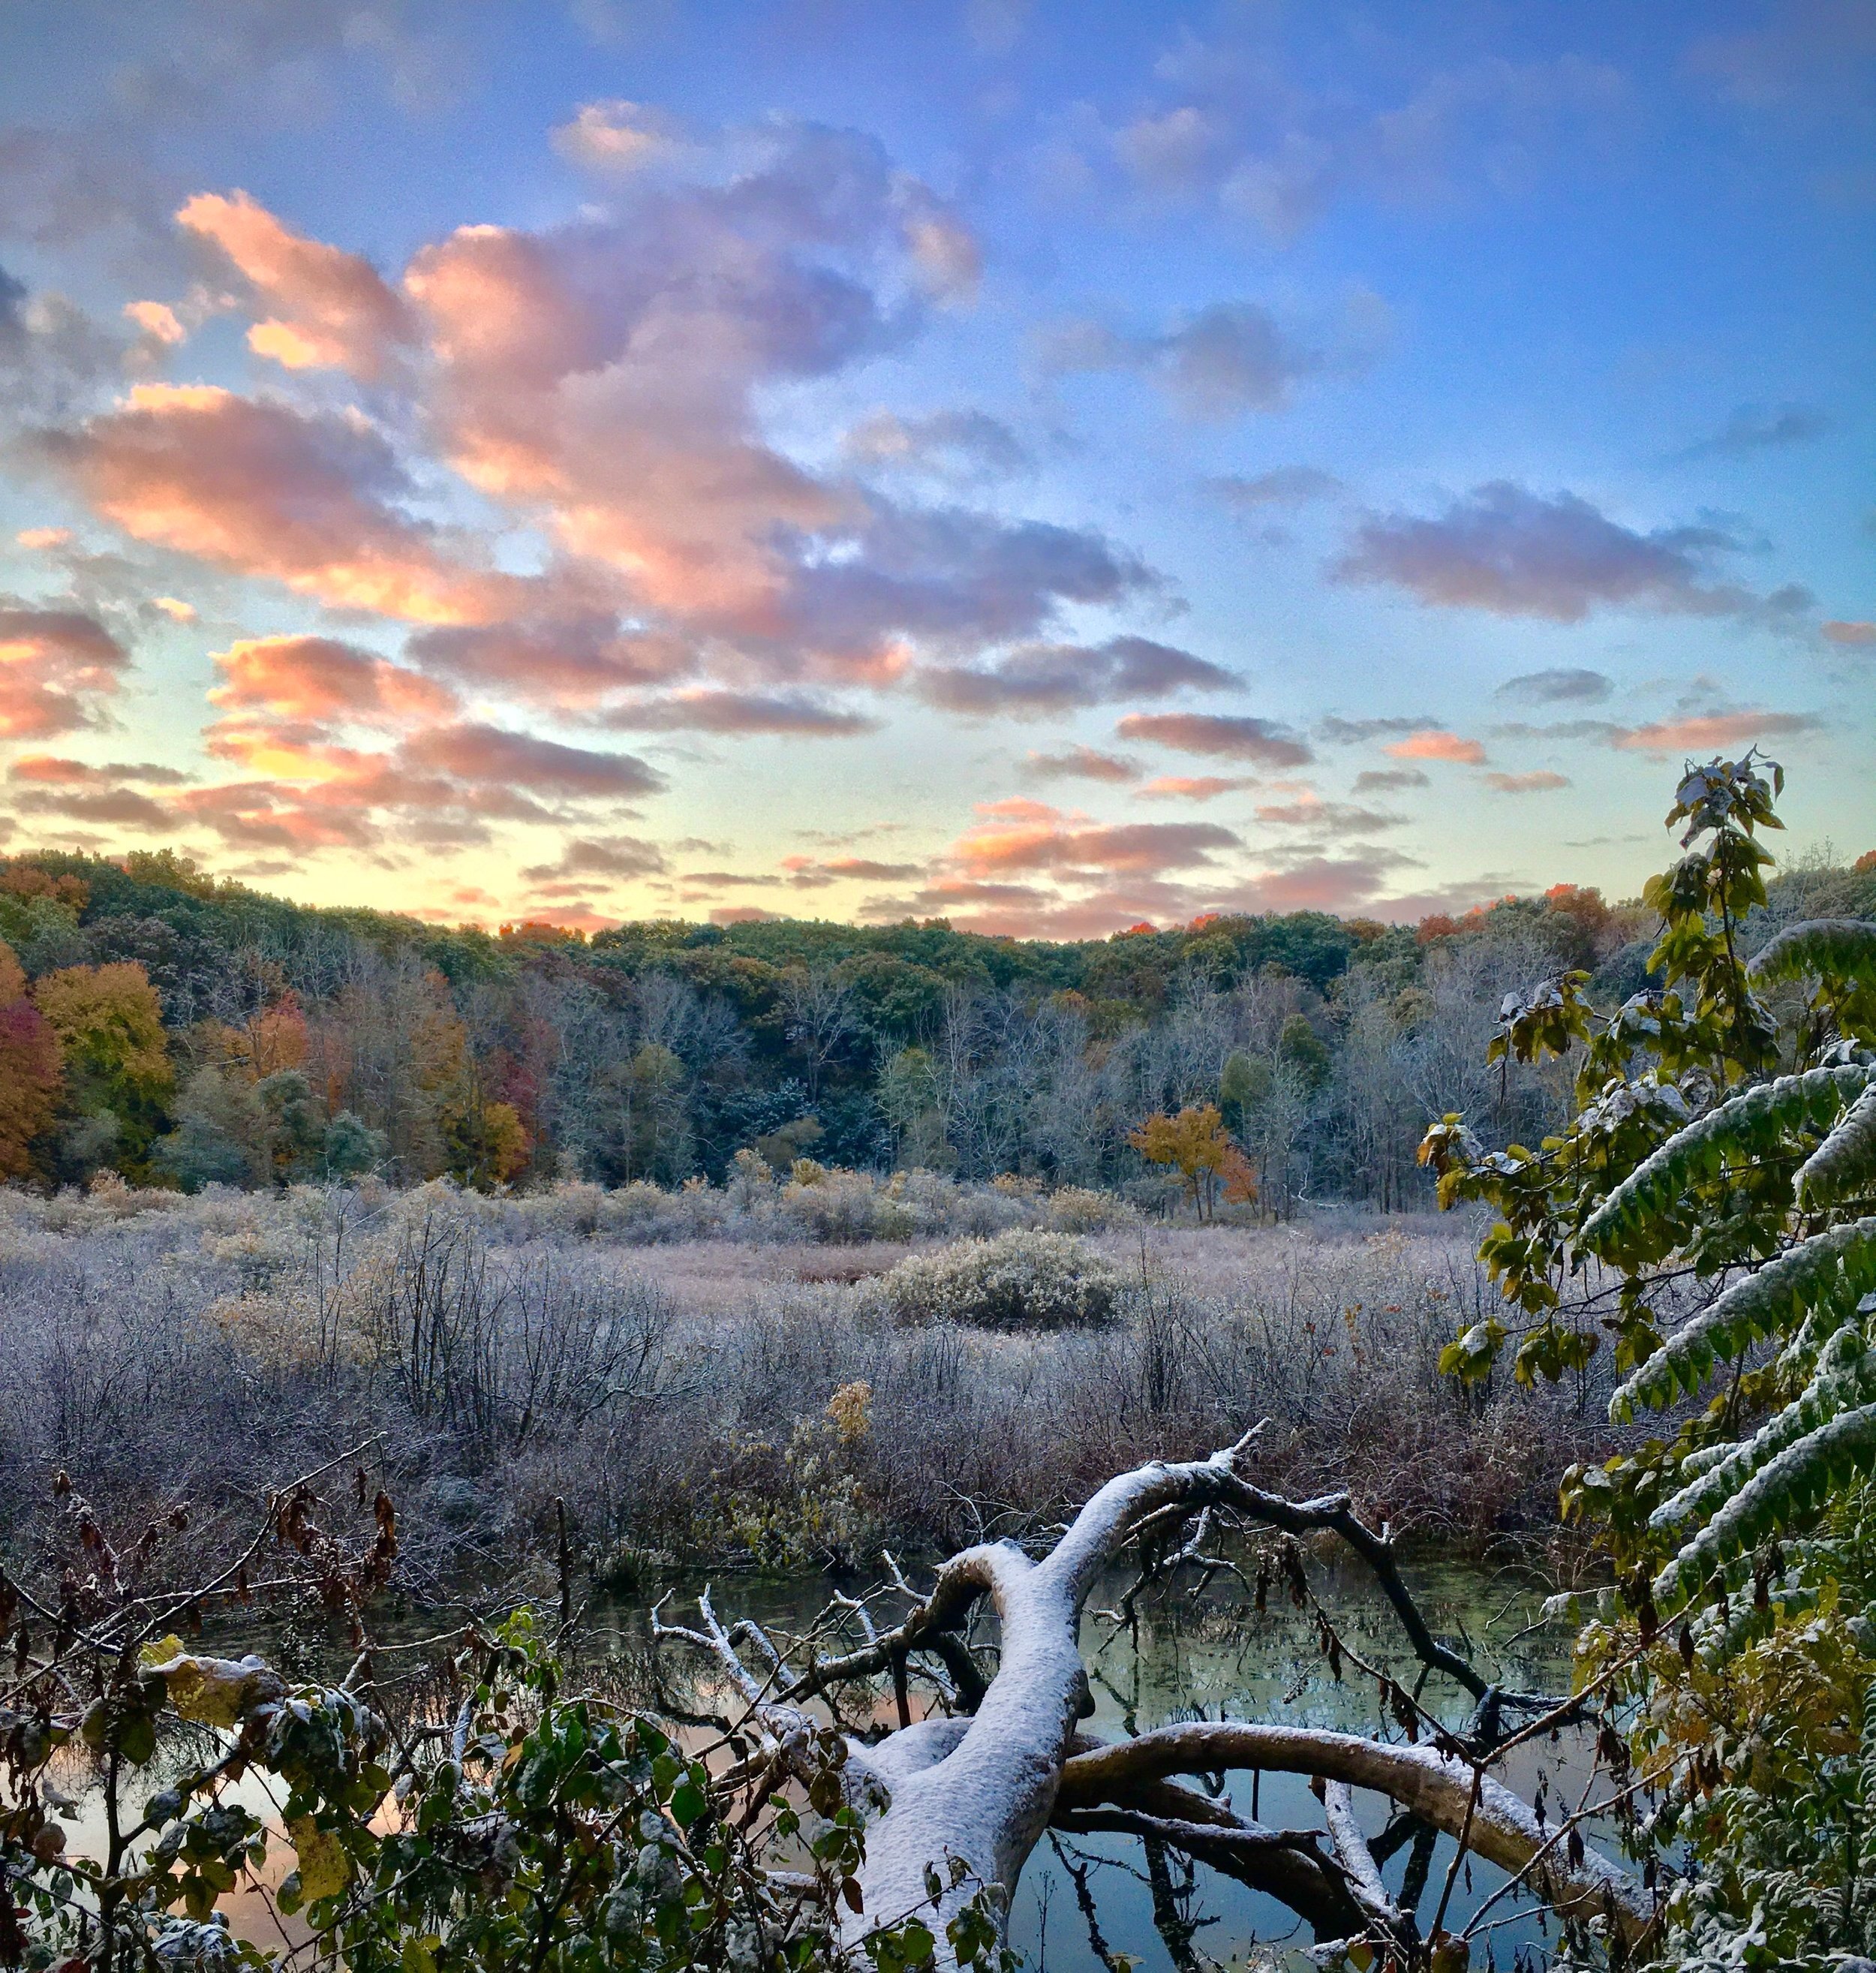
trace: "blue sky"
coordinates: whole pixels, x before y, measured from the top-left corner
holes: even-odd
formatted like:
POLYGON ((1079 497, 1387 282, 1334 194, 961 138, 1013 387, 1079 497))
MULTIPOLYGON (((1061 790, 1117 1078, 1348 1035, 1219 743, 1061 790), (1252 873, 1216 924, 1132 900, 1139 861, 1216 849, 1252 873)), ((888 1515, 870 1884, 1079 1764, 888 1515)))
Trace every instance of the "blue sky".
POLYGON ((1876 5, 1097 8, 974 0, 917 5, 422 5, 14 4, 0 24, 0 654, 8 846, 175 847, 270 888, 485 921, 775 911, 1087 934, 1215 909, 1308 905, 1404 917, 1567 879, 1630 895, 1662 856, 1666 791, 1683 757, 1761 744, 1787 764, 1793 843, 1876 844, 1876 490, 1870 484, 1876 5))

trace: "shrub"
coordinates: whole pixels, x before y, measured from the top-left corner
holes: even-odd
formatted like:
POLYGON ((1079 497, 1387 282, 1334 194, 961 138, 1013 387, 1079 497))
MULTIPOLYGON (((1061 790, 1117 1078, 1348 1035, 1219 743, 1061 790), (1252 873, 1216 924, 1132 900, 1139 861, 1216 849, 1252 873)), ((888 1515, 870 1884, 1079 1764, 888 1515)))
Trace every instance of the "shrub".
POLYGON ((936 1252, 908 1257, 881 1279, 878 1290, 897 1319, 908 1323, 949 1322, 966 1326, 1006 1330, 1045 1329, 1100 1324, 1111 1316, 1122 1281, 1118 1270, 1070 1235, 1018 1229, 988 1239, 967 1239, 936 1252))

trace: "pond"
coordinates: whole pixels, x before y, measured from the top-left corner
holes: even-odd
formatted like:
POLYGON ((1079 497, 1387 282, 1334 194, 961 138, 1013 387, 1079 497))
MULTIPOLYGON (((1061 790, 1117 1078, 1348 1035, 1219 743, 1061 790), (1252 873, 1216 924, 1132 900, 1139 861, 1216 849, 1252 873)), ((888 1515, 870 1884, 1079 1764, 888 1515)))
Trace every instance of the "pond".
MULTIPOLYGON (((1325 1663, 1312 1614, 1296 1610, 1276 1585, 1260 1614, 1244 1585, 1230 1575, 1195 1598, 1189 1582, 1142 1598, 1136 1628, 1118 1626, 1097 1613, 1117 1602, 1130 1578, 1117 1572, 1090 1598, 1080 1638, 1096 1715, 1087 1723, 1093 1733, 1113 1739, 1177 1720, 1271 1720, 1371 1734, 1383 1723, 1374 1682, 1348 1667, 1338 1680, 1325 1663)), ((1309 1929, 1273 1899, 1175 1857, 1150 1870, 1144 1844, 1126 1835, 1047 1838, 1034 1852, 1016 1892, 1010 1941, 1036 1973, 1113 1973, 1123 1963, 1195 1973, 1211 1965, 1309 1966, 1309 1929)), ((1459 1641, 1487 1674, 1515 1689, 1566 1690, 1569 1639, 1558 1627, 1530 1628, 1541 1591, 1528 1576, 1425 1556, 1403 1570, 1421 1608, 1440 1635, 1459 1641)), ((702 1577, 674 1574, 642 1594, 598 1603, 588 1614, 586 1654, 603 1682, 642 1690, 653 1599, 670 1592, 668 1621, 691 1620, 702 1577)), ((1412 1687, 1418 1674, 1391 1608, 1359 1565, 1310 1556, 1311 1584, 1349 1645, 1412 1687)), ((1394 1896, 1430 1926, 1455 1851, 1450 1839, 1390 1831, 1389 1804, 1358 1791, 1354 1800, 1394 1896)), ((713 1602, 725 1623, 749 1616, 779 1633, 806 1629, 837 1585, 818 1575, 786 1579, 734 1575, 717 1579, 713 1602)), ((1500 1778, 1530 1800, 1541 1784, 1574 1804, 1591 1769, 1584 1739, 1574 1733, 1516 1750, 1500 1778)), ((1320 1827, 1321 1809, 1297 1775, 1231 1776, 1226 1799, 1268 1827, 1320 1827)), ((1542 1964, 1547 1921, 1530 1899, 1515 1896, 1496 1905, 1477 1965, 1542 1964)), ((257 1648, 308 1674, 330 1649, 302 1633, 216 1638, 224 1651, 257 1648)), ((1504 1883, 1493 1866, 1472 1858, 1454 1882, 1447 1923, 1456 1930, 1504 1883)), ((230 1907, 236 1928, 265 1945, 283 1936, 267 1899, 237 1893, 230 1907)), ((1472 1709, 1457 1686, 1427 1680, 1422 1703, 1449 1724, 1459 1724, 1472 1709)), ((103 1836, 95 1795, 69 1817, 80 1848, 94 1850, 103 1836)), ((277 1827, 278 1804, 250 1774, 237 1791, 277 1827)), ((284 1844, 275 1846, 268 1876, 288 1867, 284 1844)), ((149 1772, 149 1788, 166 1785, 164 1758, 149 1772)), ((338 1676, 344 1664, 319 1662, 320 1675, 338 1676)))
MULTIPOLYGON (((1195 1602, 1189 1582, 1140 1602, 1137 1634, 1095 1614, 1117 1603, 1130 1578, 1117 1572, 1090 1599, 1080 1638, 1097 1707, 1088 1730, 1110 1739, 1182 1719, 1270 1720, 1372 1734, 1382 1726, 1376 1683, 1348 1667, 1338 1681, 1325 1663, 1312 1613, 1296 1611, 1276 1586, 1260 1614, 1237 1580, 1224 1577, 1195 1602)), ((1202 1866, 1152 1873, 1139 1840, 1116 1834, 1044 1840, 1031 1855, 1012 1903, 1010 1939, 1037 1973, 1076 1973, 1120 1962, 1189 1973, 1212 1964, 1308 1967, 1312 1934, 1284 1906, 1202 1866)), ((1403 1572, 1438 1634, 1459 1642, 1484 1671, 1510 1688, 1564 1693, 1570 1684, 1569 1633, 1560 1626, 1531 1628, 1543 1592, 1530 1576, 1424 1556, 1403 1572)), ((1394 1614, 1365 1569, 1310 1557, 1310 1581, 1349 1645, 1413 1687, 1417 1673, 1394 1614)), ((1384 1854, 1383 1877, 1398 1900, 1418 1903, 1422 1928, 1430 1926, 1456 1848, 1450 1838, 1416 1845, 1394 1831, 1386 1800, 1358 1791, 1354 1798, 1365 1831, 1384 1854)), ((830 1585, 819 1578, 790 1581, 718 1578, 712 1602, 725 1624, 741 1615, 785 1631, 804 1630, 826 1602, 830 1585)), ((1513 1751, 1499 1777, 1528 1801, 1542 1783, 1552 1801, 1578 1799, 1591 1765, 1583 1738, 1571 1733, 1513 1751)), ((1495 1904, 1476 1965, 1541 1963, 1554 1929, 1530 1899, 1514 1894, 1495 1904)), ((1256 1784, 1255 1817, 1269 1827, 1320 1827, 1322 1813, 1302 1777, 1270 1773, 1256 1784)), ((1476 1857, 1461 1869, 1446 1923, 1456 1931, 1505 1880, 1495 1867, 1476 1857)), ((1464 1722, 1472 1703, 1455 1684, 1433 1677, 1421 1693, 1423 1703, 1450 1725, 1464 1722)), ((636 1645, 647 1639, 645 1606, 635 1601, 594 1615, 636 1645)), ((1254 1813, 1252 1778, 1230 1776, 1227 1798, 1242 1814, 1254 1813)), ((666 1620, 681 1622, 701 1581, 678 1579, 666 1620)))

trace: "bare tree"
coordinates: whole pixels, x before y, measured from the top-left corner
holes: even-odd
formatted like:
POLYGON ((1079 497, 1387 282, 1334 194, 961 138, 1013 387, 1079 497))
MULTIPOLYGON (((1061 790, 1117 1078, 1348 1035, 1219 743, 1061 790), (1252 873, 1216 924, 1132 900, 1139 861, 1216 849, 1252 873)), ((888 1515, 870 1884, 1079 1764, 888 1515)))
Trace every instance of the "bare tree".
POLYGON ((704 1595, 700 1629, 654 1622, 655 1639, 684 1643, 711 1660, 741 1708, 734 1728, 758 1742, 744 1775, 757 1798, 814 1734, 809 1700, 831 1702, 874 1676, 891 1680, 899 1729, 874 1744, 851 1736, 842 1779, 845 1801, 868 1823, 860 1905, 848 1927, 856 1942, 891 1915, 933 1906, 946 1919, 986 1885, 1012 1890, 1044 1831, 1134 1833, 1278 1896, 1309 1920, 1320 1938, 1360 1941, 1411 1965, 1426 1958, 1415 1919, 1389 1897, 1348 1802, 1351 1787, 1379 1792, 1459 1845, 1431 1929, 1434 1943, 1443 1930, 1460 1859, 1473 1850, 1523 1881, 1572 1921, 1597 1923, 1627 1948, 1654 1924, 1655 1901, 1641 1884, 1584 1841, 1580 1825, 1628 1796, 1621 1782, 1550 1825, 1493 1774, 1508 1751, 1580 1717, 1588 1700, 1503 1692, 1431 1630, 1402 1580, 1389 1538, 1361 1521, 1345 1494, 1297 1501, 1265 1491, 1244 1477, 1254 1431, 1204 1461, 1145 1465, 1108 1481, 1040 1560, 1008 1541, 982 1543, 951 1556, 922 1596, 893 1567, 894 1586, 910 1605, 897 1625, 881 1631, 861 1603, 863 1642, 831 1655, 744 1621, 726 1631, 704 1595), (1423 1673, 1449 1679, 1477 1703, 1464 1732, 1446 1729, 1397 1681, 1342 1641, 1318 1605, 1325 1647, 1374 1678, 1408 1739, 1396 1742, 1293 1725, 1199 1722, 1168 1726, 1110 1746, 1082 1731, 1094 1707, 1077 1638, 1086 1602, 1101 1575, 1131 1545, 1142 1556, 1142 1582, 1188 1566, 1215 1572, 1226 1564, 1206 1550, 1226 1521, 1285 1536, 1284 1566, 1299 1598, 1309 1596, 1297 1537, 1337 1535, 1373 1572, 1423 1673), (1271 1831, 1176 1778, 1237 1769, 1302 1773, 1319 1785, 1323 1831, 1271 1831), (968 1641, 971 1612, 987 1598, 1001 1624, 1001 1661, 989 1678, 968 1641), (922 1665, 951 1715, 912 1720, 907 1680, 922 1665))
POLYGON ((784 974, 780 991, 786 1037, 803 1059, 809 1100, 817 1101, 822 1077, 844 1044, 856 1032, 858 1026, 851 986, 825 969, 795 969, 784 974))

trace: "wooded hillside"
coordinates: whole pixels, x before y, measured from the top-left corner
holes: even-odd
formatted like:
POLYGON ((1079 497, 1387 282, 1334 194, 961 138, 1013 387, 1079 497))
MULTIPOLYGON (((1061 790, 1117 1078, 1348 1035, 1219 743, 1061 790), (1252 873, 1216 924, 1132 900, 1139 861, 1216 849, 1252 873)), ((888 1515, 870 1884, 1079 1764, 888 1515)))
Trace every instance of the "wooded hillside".
MULTIPOLYGON (((1315 913, 1214 918, 1069 944, 983 937, 932 920, 872 928, 818 921, 627 924, 589 938, 538 924, 450 930, 372 911, 310 909, 209 876, 168 852, 113 861, 47 852, 0 865, 0 1173, 42 1184, 81 1183, 105 1168, 141 1183, 255 1184, 378 1169, 398 1183, 446 1174, 478 1187, 577 1176, 603 1183, 721 1181, 737 1151, 866 1169, 923 1166, 974 1179, 1013 1171, 1054 1183, 1132 1186, 1150 1202, 1165 1187, 1128 1141, 1149 1114, 1214 1102, 1254 1163, 1266 1206, 1284 1212, 1301 1196, 1400 1205, 1420 1196, 1412 1153, 1426 1122, 1450 1109, 1490 1110, 1508 1132, 1544 1120, 1560 1098, 1539 1073, 1482 1066, 1503 993, 1563 966, 1588 969, 1593 999, 1613 1005, 1644 984, 1655 914, 1571 886, 1408 928, 1315 913)), ((1876 860, 1813 865, 1782 876, 1748 931, 1755 944, 1797 916, 1876 916, 1876 860)))

